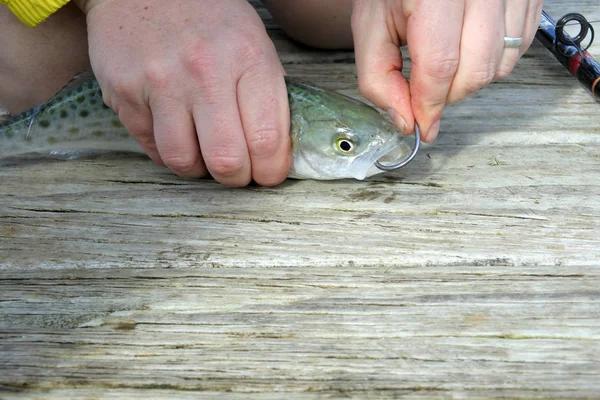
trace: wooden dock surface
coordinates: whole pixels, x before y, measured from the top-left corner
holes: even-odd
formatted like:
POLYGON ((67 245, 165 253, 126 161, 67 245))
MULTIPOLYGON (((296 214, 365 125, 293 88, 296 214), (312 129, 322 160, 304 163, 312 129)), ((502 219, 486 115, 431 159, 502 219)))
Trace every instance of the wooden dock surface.
MULTIPOLYGON (((140 156, 116 155, 72 161, 29 160, 0 167, 0 399, 137 398, 153 399, 490 398, 600 398, 600 108, 540 44, 535 44, 508 79, 495 83, 463 103, 447 108, 438 141, 424 148, 407 168, 365 181, 316 182, 290 180, 275 188, 230 189, 212 181, 181 179, 140 156)), ((289 42, 261 10, 288 74, 358 97, 352 53, 316 51, 289 42)), ((545 7, 553 17, 576 10, 592 20, 600 20, 598 0, 567 2, 548 0, 545 7)), ((600 43, 589 50, 600 58, 600 43)))

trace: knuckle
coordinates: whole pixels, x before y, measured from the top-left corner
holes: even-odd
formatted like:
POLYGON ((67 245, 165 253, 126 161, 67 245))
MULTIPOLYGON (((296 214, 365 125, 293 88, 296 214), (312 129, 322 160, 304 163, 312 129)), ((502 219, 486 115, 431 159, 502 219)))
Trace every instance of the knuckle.
POLYGON ((152 120, 147 119, 144 115, 137 112, 132 111, 126 107, 123 107, 118 114, 119 119, 131 135, 141 144, 154 142, 152 120))
POLYGON ((163 88, 167 86, 171 81, 172 72, 170 68, 166 64, 158 62, 151 62, 146 65, 144 72, 144 77, 151 87, 158 88, 163 88))
POLYGON ((273 156, 279 152, 282 142, 282 136, 279 130, 273 129, 261 129, 250 134, 247 142, 250 155, 254 157, 264 157, 268 158, 273 156))
POLYGON ((121 101, 130 102, 135 102, 135 97, 136 89, 137 85, 132 81, 124 79, 120 79, 112 83, 112 88, 110 97, 111 103, 115 104, 121 101))
POLYGON ((205 161, 210 171, 215 175, 222 177, 233 177, 241 173, 245 167, 245 163, 243 157, 223 154, 207 154, 205 157, 205 161))
POLYGON ((172 171, 178 175, 184 176, 188 176, 192 175, 197 174, 199 169, 200 159, 198 155, 190 154, 172 154, 164 155, 160 154, 163 161, 172 171))
POLYGON ((498 69, 498 70, 495 75, 496 80, 497 79, 502 79, 508 77, 512 72, 515 66, 511 63, 503 63, 498 69))
POLYGON ((449 51, 447 52, 441 52, 428 55, 427 59, 417 57, 414 63, 414 67, 418 69, 427 77, 439 80, 449 80, 453 78, 458 69, 459 63, 459 52, 449 51))
POLYGON ((200 43, 192 47, 184 56, 184 63, 191 74, 202 82, 210 82, 219 68, 218 63, 215 57, 215 52, 209 50, 211 46, 200 43))
POLYGON ((464 90, 467 94, 472 94, 491 83, 495 75, 495 72, 492 65, 487 65, 480 69, 472 71, 469 75, 469 79, 465 81, 464 90))
POLYGON ((136 140, 145 153, 160 164, 165 165, 160 158, 158 153, 158 149, 156 143, 152 134, 152 132, 136 132, 130 131, 131 136, 136 140), (160 160, 161 162, 156 161, 160 160))
POLYGON ((519 60, 520 56, 518 52, 506 52, 505 52, 499 66, 495 72, 494 79, 501 79, 505 78, 511 74, 516 65, 519 60))
POLYGON ((157 148, 152 132, 133 132, 132 130, 131 135, 140 145, 146 152, 151 151, 157 151, 157 148))
POLYGON ((358 87, 361 94, 367 98, 372 99, 376 97, 378 92, 377 87, 377 82, 367 77, 363 77, 363 80, 359 78, 358 83, 358 87))
POLYGON ((225 93, 223 85, 219 85, 219 82, 222 82, 223 67, 219 65, 218 61, 214 52, 207 51, 209 46, 197 45, 189 52, 184 57, 184 63, 194 83, 194 90, 202 97, 204 102, 208 105, 215 105, 221 100, 225 93))

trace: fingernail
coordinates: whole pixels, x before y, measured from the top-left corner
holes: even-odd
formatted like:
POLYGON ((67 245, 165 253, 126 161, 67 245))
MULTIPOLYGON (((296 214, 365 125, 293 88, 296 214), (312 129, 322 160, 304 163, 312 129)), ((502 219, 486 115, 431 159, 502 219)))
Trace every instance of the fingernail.
POLYGON ((406 122, 394 109, 391 108, 387 110, 387 111, 390 116, 394 122, 396 126, 400 129, 403 134, 407 134, 408 126, 406 122))
POLYGON ((423 141, 428 142, 429 142, 433 141, 436 137, 440 129, 440 120, 439 120, 432 124, 430 128, 426 134, 423 139, 423 141))

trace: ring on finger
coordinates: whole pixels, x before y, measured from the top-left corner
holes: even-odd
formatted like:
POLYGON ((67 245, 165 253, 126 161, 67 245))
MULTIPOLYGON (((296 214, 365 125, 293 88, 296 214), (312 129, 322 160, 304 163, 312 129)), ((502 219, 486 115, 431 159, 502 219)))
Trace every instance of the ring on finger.
POLYGON ((522 43, 522 38, 520 37, 504 37, 504 47, 507 48, 520 48, 520 47, 522 43))

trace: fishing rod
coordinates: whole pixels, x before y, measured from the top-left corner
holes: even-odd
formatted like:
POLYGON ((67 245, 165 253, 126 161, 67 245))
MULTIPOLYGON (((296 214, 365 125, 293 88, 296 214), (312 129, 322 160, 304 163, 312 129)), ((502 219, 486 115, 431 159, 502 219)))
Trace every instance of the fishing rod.
POLYGON ((597 101, 600 101, 600 63, 593 58, 587 51, 594 40, 594 30, 592 24, 582 15, 578 13, 571 13, 567 14, 557 21, 554 20, 543 10, 540 22, 539 28, 536 34, 536 39, 544 45, 555 57, 581 84, 597 101), (571 36, 565 32, 565 26, 578 26, 579 30, 575 36, 571 36), (588 41, 586 46, 583 42, 588 41), (586 39, 589 35, 590 39, 586 39))

